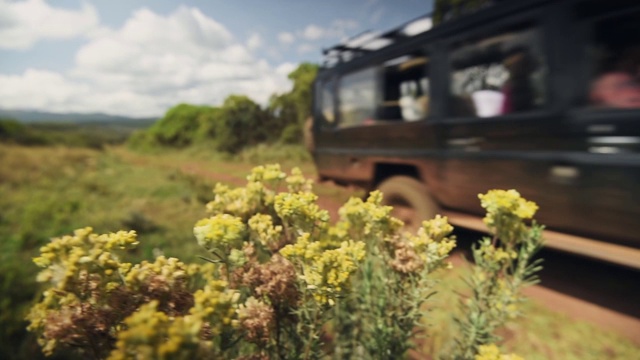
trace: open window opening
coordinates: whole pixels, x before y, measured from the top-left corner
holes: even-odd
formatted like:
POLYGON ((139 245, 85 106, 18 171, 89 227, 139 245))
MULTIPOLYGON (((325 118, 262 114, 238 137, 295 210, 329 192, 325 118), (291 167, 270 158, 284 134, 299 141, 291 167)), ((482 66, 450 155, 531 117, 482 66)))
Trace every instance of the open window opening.
POLYGON ((491 117, 534 110, 542 106, 545 100, 544 86, 546 69, 540 43, 539 29, 529 26, 513 29, 485 38, 473 38, 454 46, 451 55, 450 95, 449 112, 452 116, 471 117, 491 117))
POLYGON ((590 37, 587 42, 587 57, 591 64, 590 85, 586 103, 590 109, 640 109, 640 8, 637 4, 632 8, 622 6, 614 7, 600 2, 588 1, 580 4, 579 11, 584 13, 591 25, 590 37), (611 9, 616 9, 616 11, 607 11, 611 9))
POLYGON ((382 90, 383 94, 381 103, 378 110, 378 119, 387 121, 392 120, 415 121, 426 118, 429 112, 429 79, 427 75, 429 58, 422 52, 416 52, 392 59, 384 63, 383 69, 382 90))
POLYGON ((338 93, 339 97, 339 113, 340 117, 339 122, 339 127, 347 127, 371 124, 375 122, 375 106, 378 95, 376 90, 377 80, 377 67, 372 67, 344 75, 340 80, 338 93))

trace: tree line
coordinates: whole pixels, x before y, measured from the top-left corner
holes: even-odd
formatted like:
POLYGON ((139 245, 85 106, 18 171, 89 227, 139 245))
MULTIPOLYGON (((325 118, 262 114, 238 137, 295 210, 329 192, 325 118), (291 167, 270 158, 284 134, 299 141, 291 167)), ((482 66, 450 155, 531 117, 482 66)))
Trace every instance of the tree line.
POLYGON ((169 109, 164 116, 148 129, 137 132, 130 138, 129 143, 134 147, 183 147, 199 144, 211 145, 215 150, 228 153, 236 153, 247 147, 263 143, 280 143, 289 144, 302 143, 303 139, 302 131, 305 120, 311 113, 312 92, 311 88, 319 67, 310 63, 303 63, 287 76, 293 83, 292 91, 281 94, 273 94, 264 108, 246 96, 236 94, 228 96, 220 106, 209 106, 186 104, 179 104, 169 109))

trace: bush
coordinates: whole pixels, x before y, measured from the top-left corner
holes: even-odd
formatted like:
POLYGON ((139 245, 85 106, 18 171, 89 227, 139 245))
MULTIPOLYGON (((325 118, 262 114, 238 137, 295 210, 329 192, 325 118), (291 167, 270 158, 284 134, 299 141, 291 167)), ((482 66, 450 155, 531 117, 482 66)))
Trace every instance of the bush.
POLYGON ((43 133, 39 133, 15 120, 11 119, 0 119, 0 142, 27 145, 46 145, 52 143, 43 133))
MULTIPOLYGON (((366 201, 353 197, 339 210, 340 220, 330 225, 328 212, 318 207, 310 182, 295 168, 288 177, 277 165, 254 168, 245 187, 233 189, 218 183, 215 188, 215 198, 205 206, 211 215, 194 224, 195 239, 208 253, 203 264, 186 264, 174 258, 157 257, 154 262, 126 263, 116 255, 117 249, 131 249, 138 244, 135 231, 96 235, 91 228, 77 230, 73 235, 58 238, 40 249, 41 255, 33 260, 42 269, 37 279, 49 285, 41 301, 31 309, 29 330, 35 332, 47 355, 69 347, 88 357, 117 359, 134 358, 158 358, 317 359, 322 357, 396 359, 407 355, 422 321, 422 306, 434 290, 433 272, 451 267, 446 258, 456 244, 446 217, 425 221, 416 235, 402 231, 403 222, 390 216, 391 208, 382 204, 382 193, 372 192, 366 201)), ((481 196, 493 238, 484 239, 473 252, 478 265, 470 282, 474 295, 464 302, 465 312, 447 355, 456 359, 491 359, 500 357, 495 330, 517 312, 521 287, 534 281, 535 264, 531 264, 531 254, 540 247, 540 226, 527 226, 524 221, 532 217, 537 207, 512 191, 493 191, 481 196)))
POLYGON ((24 135, 26 128, 21 124, 17 121, 12 119, 0 119, 0 140, 16 139, 24 135))
POLYGON ((221 108, 220 115, 220 126, 217 138, 217 146, 218 150, 234 154, 246 147, 255 145, 259 143, 264 142, 269 138, 266 133, 267 123, 267 116, 260 106, 247 97, 238 95, 230 95, 224 102, 221 108))
POLYGON ((180 147, 188 146, 194 142, 197 136, 202 136, 202 128, 206 128, 208 132, 211 125, 207 123, 215 121, 212 114, 216 112, 215 108, 204 106, 198 106, 187 104, 180 104, 168 110, 164 117, 154 124, 148 131, 149 141, 169 146, 180 147))
POLYGON ((236 155, 234 157, 239 160, 254 165, 269 163, 297 164, 311 161, 311 157, 308 151, 300 145, 294 145, 278 144, 272 145, 260 144, 253 147, 246 148, 236 155))
POLYGON ((285 144, 302 144, 303 137, 302 130, 301 126, 297 124, 290 124, 284 128, 278 142, 285 144))

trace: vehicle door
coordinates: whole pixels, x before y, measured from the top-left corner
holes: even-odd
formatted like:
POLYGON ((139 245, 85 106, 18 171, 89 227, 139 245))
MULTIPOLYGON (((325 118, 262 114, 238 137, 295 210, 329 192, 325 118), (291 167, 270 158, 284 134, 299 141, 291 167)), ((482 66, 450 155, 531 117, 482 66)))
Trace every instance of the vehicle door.
POLYGON ((574 155, 573 172, 580 177, 576 211, 580 216, 579 226, 590 234, 640 248, 640 175, 640 3, 629 1, 576 1, 572 11, 577 27, 577 34, 581 34, 579 56, 583 61, 579 70, 582 92, 576 106, 570 113, 571 132, 581 139, 579 150, 574 155))
POLYGON ((448 208, 482 215, 483 211, 479 205, 478 195, 492 189, 516 189, 525 197, 539 204, 540 209, 536 219, 552 228, 570 231, 580 215, 575 211, 580 195, 574 187, 580 178, 566 156, 576 148, 577 138, 572 138, 562 114, 562 92, 570 89, 559 89, 559 81, 570 65, 555 60, 565 54, 555 41, 562 37, 548 32, 561 22, 561 15, 552 8, 542 8, 495 20, 490 24, 473 28, 450 38, 447 47, 449 70, 448 91, 449 95, 448 110, 443 123, 445 129, 444 160, 440 166, 443 188, 440 199, 448 208))

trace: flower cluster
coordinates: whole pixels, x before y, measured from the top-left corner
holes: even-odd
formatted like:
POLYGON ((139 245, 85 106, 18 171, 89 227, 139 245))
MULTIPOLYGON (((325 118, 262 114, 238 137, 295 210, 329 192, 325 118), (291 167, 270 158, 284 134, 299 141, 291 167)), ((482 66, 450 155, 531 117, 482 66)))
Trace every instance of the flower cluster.
POLYGON ((263 246, 270 249, 272 251, 276 251, 282 247, 282 235, 283 229, 282 225, 274 226, 272 216, 265 214, 257 214, 249 219, 248 224, 254 242, 258 242, 263 246))
POLYGON ((479 353, 475 356, 475 360, 524 360, 523 358, 517 355, 513 354, 502 354, 499 349, 495 344, 490 344, 488 345, 483 345, 479 347, 479 353))
POLYGON ((134 265, 124 276, 125 283, 127 291, 131 293, 131 297, 138 303, 145 303, 150 302, 153 298, 159 300, 159 306, 161 310, 170 315, 182 314, 193 305, 193 296, 188 286, 190 277, 189 274, 194 272, 187 265, 175 258, 166 258, 163 256, 158 256, 154 262, 143 261, 139 264, 134 265))
POLYGON ((263 212, 273 204, 275 192, 279 184, 284 180, 291 186, 310 191, 310 184, 300 180, 301 177, 299 169, 293 169, 290 177, 281 171, 279 164, 269 165, 255 167, 247 177, 247 182, 246 186, 233 189, 225 185, 219 183, 215 186, 214 191, 215 196, 213 201, 209 202, 206 206, 207 211, 214 214, 218 214, 225 213, 239 217, 246 221, 254 214, 263 212))
POLYGON ((485 221, 490 225, 495 223, 495 217, 503 213, 511 214, 516 216, 521 219, 531 219, 535 214, 539 207, 532 201, 528 201, 520 196, 519 192, 512 189, 510 190, 491 190, 484 194, 477 195, 481 201, 481 206, 487 210, 487 216, 485 221))
POLYGON ((246 186, 234 189, 221 185, 216 185, 214 200, 207 205, 207 210, 213 213, 211 217, 197 222, 193 230, 198 243, 218 258, 210 261, 220 263, 220 275, 226 275, 231 288, 238 290, 241 295, 235 324, 242 329, 245 340, 258 346, 258 353, 261 357, 273 349, 273 345, 288 337, 291 344, 304 347, 290 350, 294 353, 316 349, 320 343, 315 336, 306 336, 318 331, 328 314, 326 305, 334 303, 336 299, 347 291, 349 279, 364 253, 364 243, 351 241, 345 232, 337 231, 329 225, 329 213, 317 206, 317 196, 311 192, 311 180, 306 179, 296 167, 287 176, 277 164, 255 167, 248 177, 246 186), (286 187, 286 191, 278 192, 281 185, 286 187), (273 325, 277 316, 278 326, 273 325))
POLYGON ((389 237, 393 237, 400 231, 404 224, 399 220, 391 216, 392 207, 382 205, 383 199, 383 194, 378 191, 372 191, 366 201, 354 197, 349 199, 346 204, 339 209, 340 221, 337 226, 341 226, 353 237, 371 239, 374 241, 385 240, 389 237), (347 226, 342 225, 347 223, 347 226))
POLYGON ((515 190, 491 190, 485 194, 477 195, 481 201, 481 206, 486 209, 487 213, 483 220, 490 230, 496 233, 499 238, 504 242, 511 243, 521 243, 526 235, 526 227, 524 220, 531 219, 535 214, 538 208, 536 204, 521 197, 519 193, 515 190))
MULTIPOLYGON (((286 179, 286 183, 292 182, 296 182, 291 180, 287 179, 287 175, 283 172, 282 172, 279 164, 270 164, 263 166, 258 166, 253 168, 247 178, 248 183, 263 183, 269 187, 276 187, 281 181, 286 179)), ((299 179, 301 177, 301 173, 297 167, 291 174, 295 176, 295 179, 299 179), (295 170, 295 175, 293 173, 295 170)))
POLYGON ((328 224, 329 218, 329 212, 321 209, 316 203, 317 199, 317 195, 309 192, 299 192, 297 193, 279 193, 275 198, 274 209, 276 213, 282 220, 286 224, 290 227, 297 229, 301 232, 312 232, 317 228, 322 229, 328 224))
POLYGON ((517 253, 513 250, 508 250, 502 247, 495 246, 490 239, 486 238, 480 241, 478 249, 478 253, 481 257, 483 261, 481 262, 489 268, 497 270, 501 269, 510 264, 513 260, 517 258, 517 253))
POLYGON ((200 319, 207 322, 207 337, 216 336, 222 334, 226 326, 231 325, 234 319, 235 307, 239 300, 239 293, 235 290, 228 288, 228 284, 224 281, 216 280, 211 280, 201 289, 197 290, 194 294, 194 306, 189 310, 189 314, 200 319))
POLYGON ((460 327, 460 334, 467 334, 459 340, 456 350, 457 357, 470 358, 480 352, 482 359, 510 359, 511 357, 501 355, 495 346, 482 346, 500 339, 494 332, 508 320, 519 315, 518 304, 524 300, 520 292, 523 287, 537 282, 536 272, 540 270, 540 260, 534 260, 533 256, 542 246, 542 228, 533 221, 530 228, 523 220, 532 218, 538 208, 536 204, 521 197, 516 190, 493 190, 479 196, 482 206, 486 208, 488 214, 484 219, 493 236, 486 237, 473 247, 474 266, 473 272, 466 282, 473 288, 473 294, 464 304, 465 319, 458 319, 457 323, 460 327))
MULTIPOLYGON (((159 348, 156 344, 162 344, 168 336, 168 330, 171 324, 169 317, 164 313, 157 310, 157 300, 143 305, 133 314, 124 320, 125 327, 118 335, 118 340, 116 344, 116 349, 109 355, 109 360, 120 360, 129 359, 135 356, 142 358, 165 358, 172 350, 166 347, 159 348)), ((171 340, 168 342, 173 345, 174 341, 171 340)))
POLYGON ((236 292, 227 290, 225 281, 210 281, 203 289, 197 290, 194 294, 194 304, 189 313, 182 316, 168 316, 166 312, 160 310, 160 305, 158 301, 154 300, 144 304, 134 313, 123 321, 124 329, 118 333, 116 347, 110 354, 109 359, 114 360, 135 358, 154 359, 216 357, 220 356, 211 340, 225 331, 230 329, 235 313, 235 307, 238 297, 236 292))
POLYGON ((237 310, 239 327, 246 332, 246 337, 249 342, 263 345, 268 344, 274 323, 274 310, 268 305, 250 296, 244 304, 240 305, 239 309, 237 310))
POLYGON ((227 214, 218 214, 209 218, 203 219, 196 223, 194 229, 194 234, 199 245, 210 251, 214 251, 219 250, 223 253, 229 252, 233 249, 240 249, 246 236, 246 227, 241 218, 227 214))
MULTIPOLYGON (((101 235, 93 233, 90 228, 77 230, 74 235, 51 239, 51 243, 41 248, 41 256, 34 259, 37 264, 45 267, 37 278, 50 284, 39 303, 33 306, 27 318, 30 322, 28 329, 37 332, 45 354, 50 354, 62 347, 71 347, 100 358, 106 357, 117 343, 128 349, 137 348, 143 355, 148 349, 161 358, 172 349, 183 347, 176 339, 199 332, 206 326, 211 334, 219 334, 220 330, 207 324, 230 324, 235 313, 233 305, 227 305, 225 312, 211 304, 212 293, 207 286, 193 293, 196 279, 211 279, 213 264, 197 265, 187 265, 175 258, 158 257, 152 262, 144 261, 138 264, 121 262, 112 251, 121 248, 131 248, 137 244, 135 233, 129 232, 101 235), (217 309, 215 316, 199 309, 217 309), (148 320, 147 328, 143 327, 144 319, 148 320)), ((226 295, 214 298, 230 298, 231 291, 226 295)), ((222 290, 219 284, 215 288, 219 294, 222 290)))
POLYGON ((263 184, 254 182, 249 184, 247 187, 232 189, 228 186, 219 183, 215 185, 214 192, 215 196, 213 200, 206 205, 207 212, 215 214, 224 213, 240 217, 244 219, 249 217, 254 212, 262 207, 265 199, 265 190, 263 184))
POLYGON ((292 308, 296 305, 299 298, 299 293, 296 284, 297 279, 295 269, 292 263, 280 255, 276 253, 269 261, 263 264, 253 262, 248 264, 244 270, 240 273, 241 280, 240 281, 242 285, 247 287, 253 295, 259 298, 266 298, 272 304, 278 308, 285 309, 292 308))
POLYGON ((312 179, 306 179, 299 168, 294 168, 291 170, 291 174, 286 179, 287 186, 290 193, 307 192, 311 192, 312 188, 312 179))
MULTIPOLYGON (((392 207, 383 205, 383 194, 374 190, 365 201, 353 197, 339 211, 339 220, 332 225, 327 211, 320 208, 309 181, 295 168, 288 176, 275 164, 255 168, 247 178, 247 186, 235 189, 219 184, 214 188, 215 198, 206 206, 211 216, 196 222, 193 232, 197 243, 216 257, 201 265, 186 264, 177 259, 162 256, 135 264, 120 261, 116 249, 130 249, 138 244, 135 232, 95 235, 90 228, 77 230, 74 235, 53 239, 33 261, 42 268, 37 280, 50 284, 40 302, 31 309, 29 330, 37 332, 45 353, 50 354, 62 347, 79 349, 80 355, 111 359, 148 358, 194 358, 281 359, 322 357, 325 325, 333 318, 335 354, 343 358, 375 357, 380 354, 403 356, 411 347, 411 339, 423 316, 423 303, 433 293, 431 273, 448 265, 445 260, 456 245, 449 219, 439 216, 424 222, 415 235, 403 230, 403 222, 391 216, 392 207), (281 185, 288 191, 278 192, 281 185)), ((493 191, 480 197, 488 213, 485 220, 494 232, 494 239, 486 239, 473 251, 478 266, 471 280, 476 298, 469 300, 472 319, 488 319, 485 328, 472 330, 481 335, 480 340, 473 338, 464 350, 464 359, 520 360, 513 355, 502 355, 495 345, 485 346, 478 342, 494 340, 490 332, 506 317, 517 315, 518 290, 533 270, 527 266, 528 257, 538 247, 536 227, 530 232, 523 221, 533 216, 537 205, 522 199, 516 191, 493 191)))
POLYGON ((116 279, 115 274, 120 270, 126 270, 126 264, 120 264, 118 257, 111 251, 117 249, 132 249, 138 244, 135 231, 121 231, 116 233, 99 235, 94 233, 91 227, 76 230, 72 236, 64 236, 60 238, 54 238, 51 242, 40 249, 40 256, 33 259, 35 264, 44 269, 38 275, 38 282, 50 282, 56 289, 65 290, 76 281, 81 270, 92 272, 99 272, 112 279, 116 279))
POLYGON ((124 293, 118 289, 124 286, 123 277, 130 268, 132 264, 120 262, 113 250, 134 248, 138 243, 135 232, 121 232, 109 234, 94 234, 91 228, 77 229, 73 235, 52 239, 50 243, 40 248, 40 257, 33 258, 36 265, 44 268, 37 276, 38 281, 48 283, 50 288, 43 292, 42 300, 32 308, 27 317, 30 323, 28 329, 39 333, 39 342, 43 347, 44 354, 50 354, 60 346, 92 347, 103 352, 107 351, 113 340, 111 330, 122 318, 120 310, 124 308, 128 311, 128 301, 121 301, 124 293), (91 345, 88 341, 90 336, 98 339, 91 345))
POLYGON ((285 246, 280 252, 284 257, 298 263, 302 273, 300 277, 306 285, 307 289, 313 293, 316 300, 322 304, 328 303, 332 306, 335 301, 336 297, 340 295, 352 273, 357 269, 357 264, 365 255, 365 242, 344 241, 338 249, 324 250, 320 241, 311 241, 309 233, 305 233, 298 238, 295 244, 285 246))
POLYGON ((428 271, 432 271, 439 267, 451 265, 442 262, 456 246, 455 236, 450 235, 453 230, 446 217, 437 215, 434 219, 428 220, 423 222, 422 226, 415 235, 409 233, 404 237, 395 237, 389 241, 393 246, 394 253, 390 262, 391 267, 397 271, 405 274, 418 272, 426 267, 428 271))

